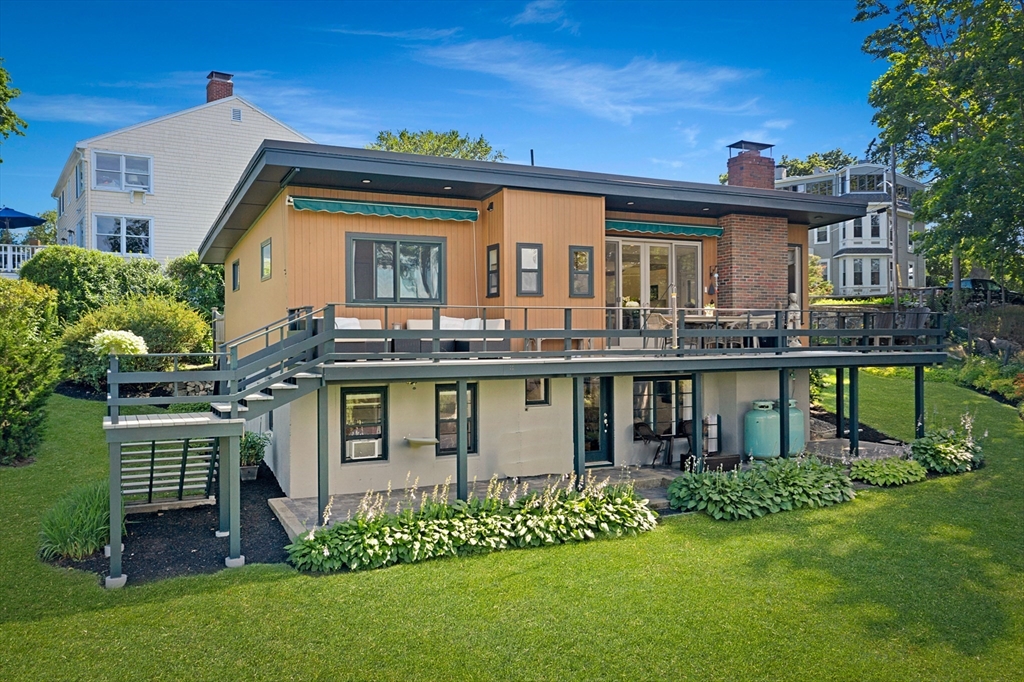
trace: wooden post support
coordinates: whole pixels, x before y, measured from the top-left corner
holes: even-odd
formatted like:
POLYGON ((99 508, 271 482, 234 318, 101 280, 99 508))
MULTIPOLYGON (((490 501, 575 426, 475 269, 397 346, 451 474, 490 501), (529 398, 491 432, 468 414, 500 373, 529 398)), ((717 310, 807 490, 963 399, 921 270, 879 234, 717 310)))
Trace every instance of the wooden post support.
POLYGON ((227 537, 230 532, 229 512, 230 492, 228 487, 226 458, 229 451, 229 437, 220 437, 218 445, 217 479, 218 485, 217 499, 219 522, 218 531, 215 532, 216 537, 227 537))
POLYGON ((225 558, 225 565, 230 568, 243 566, 245 561, 240 551, 240 436, 228 436, 228 468, 226 474, 228 480, 229 498, 228 508, 229 520, 229 556, 225 558))
MULTIPOLYGON (((318 510, 318 518, 322 518, 329 501, 329 416, 328 389, 326 385, 320 387, 317 391, 317 448, 318 510)), ((313 522, 320 522, 316 518, 313 522)))
POLYGON ((458 379, 456 383, 457 401, 456 405, 457 415, 457 498, 464 501, 468 500, 468 420, 467 379, 458 379))
POLYGON ((859 377, 858 368, 854 366, 849 368, 850 380, 849 394, 850 406, 850 416, 849 420, 850 440, 850 452, 853 457, 859 456, 859 377))
POLYGON ((121 521, 122 513, 121 474, 121 443, 110 443, 108 447, 109 461, 109 511, 110 517, 109 542, 110 572, 105 581, 105 586, 110 589, 123 587, 128 577, 122 573, 122 526, 121 521))
POLYGON ((585 447, 585 426, 584 395, 585 389, 583 376, 573 376, 573 462, 575 475, 581 479, 586 473, 585 447))
POLYGON ((692 450, 691 455, 694 461, 694 470, 699 473, 703 471, 704 464, 703 415, 702 374, 696 371, 692 376, 692 398, 691 402, 692 408, 692 423, 693 427, 692 450))
POLYGON ((925 418, 924 391, 924 367, 919 365, 914 367, 915 397, 915 438, 923 438, 925 434, 925 426, 924 422, 925 418))
POLYGON ((845 391, 844 385, 845 381, 843 368, 836 368, 835 372, 836 378, 836 438, 840 439, 844 438, 845 434, 844 422, 845 420, 844 413, 845 391))
POLYGON ((780 427, 780 456, 789 458, 790 425, 789 412, 789 369, 779 369, 779 405, 780 427))
MULTIPOLYGON (((564 308, 564 331, 568 332, 572 331, 572 308, 564 308)), ((564 351, 571 351, 572 347, 572 340, 569 336, 564 339, 564 351)))

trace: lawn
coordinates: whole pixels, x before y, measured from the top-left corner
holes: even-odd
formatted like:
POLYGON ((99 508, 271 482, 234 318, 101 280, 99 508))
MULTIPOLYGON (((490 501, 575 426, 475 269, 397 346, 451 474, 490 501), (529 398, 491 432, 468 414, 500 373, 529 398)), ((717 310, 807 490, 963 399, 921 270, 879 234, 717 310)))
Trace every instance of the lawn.
MULTIPOLYGON (((976 473, 927 481, 900 489, 862 493, 853 502, 825 509, 783 513, 752 521, 725 523, 697 515, 667 517, 654 532, 635 538, 407 565, 371 572, 310 578, 284 566, 250 566, 213 575, 175 579, 106 592, 93 575, 52 568, 35 559, 39 516, 64 489, 106 475, 100 424, 103 405, 56 396, 51 401, 48 440, 35 465, 0 469, 0 679, 193 679, 283 678, 336 679, 583 679, 1020 680, 1024 664, 1024 430, 1013 409, 953 385, 927 384, 928 419, 955 422, 965 407, 975 413, 979 433, 986 430, 987 467, 976 473)), ((913 384, 904 378, 862 374, 863 421, 896 437, 912 436, 913 384)))

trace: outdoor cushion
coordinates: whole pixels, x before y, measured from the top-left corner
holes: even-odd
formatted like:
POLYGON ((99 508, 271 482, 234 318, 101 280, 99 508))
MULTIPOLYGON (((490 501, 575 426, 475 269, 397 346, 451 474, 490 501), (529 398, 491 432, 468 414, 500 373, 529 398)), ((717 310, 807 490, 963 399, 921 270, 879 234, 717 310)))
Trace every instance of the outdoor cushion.
POLYGON ((358 318, 350 317, 335 317, 335 330, 352 329, 362 329, 360 320, 358 318))
POLYGON ((466 322, 464 318, 460 318, 440 316, 440 324, 439 329, 444 330, 460 330, 464 329, 465 322, 466 322))

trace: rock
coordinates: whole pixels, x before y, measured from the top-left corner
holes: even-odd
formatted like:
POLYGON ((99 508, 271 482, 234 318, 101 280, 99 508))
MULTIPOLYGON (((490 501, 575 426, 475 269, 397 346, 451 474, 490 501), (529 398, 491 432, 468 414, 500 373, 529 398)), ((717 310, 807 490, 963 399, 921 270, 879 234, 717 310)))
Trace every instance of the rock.
POLYGON ((1021 351, 1021 345, 1015 342, 1008 340, 993 338, 990 344, 991 350, 1001 355, 1003 364, 1007 364, 1010 358, 1021 351))
POLYGON ((990 343, 985 338, 976 337, 973 341, 974 355, 987 356, 992 355, 992 349, 990 343))

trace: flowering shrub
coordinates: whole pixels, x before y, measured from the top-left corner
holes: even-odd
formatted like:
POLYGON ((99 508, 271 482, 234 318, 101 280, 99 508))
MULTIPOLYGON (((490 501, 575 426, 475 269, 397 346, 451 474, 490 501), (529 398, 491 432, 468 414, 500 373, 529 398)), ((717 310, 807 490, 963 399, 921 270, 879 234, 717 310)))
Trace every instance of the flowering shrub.
POLYGON ((104 330, 95 334, 91 340, 90 350, 102 360, 106 360, 107 356, 111 354, 121 355, 126 354, 144 354, 149 352, 144 339, 130 331, 104 330))
POLYGON ((568 479, 564 487, 552 483, 539 492, 529 492, 527 485, 515 484, 505 495, 505 484, 492 480, 485 497, 448 502, 448 485, 422 496, 417 509, 415 486, 411 488, 406 508, 395 513, 386 512, 390 497, 368 492, 354 518, 329 526, 331 503, 323 515, 323 527, 315 528, 286 547, 292 564, 301 570, 321 572, 370 569, 449 556, 460 556, 517 548, 532 547, 635 534, 654 529, 657 515, 647 507, 647 501, 637 497, 632 485, 611 486, 586 478, 580 490, 574 475, 568 479))
POLYGON ((941 474, 963 473, 981 467, 984 459, 980 443, 973 437, 973 418, 968 412, 961 417, 961 424, 959 429, 952 428, 929 432, 925 436, 914 441, 911 445, 913 458, 919 462, 929 471, 941 474))
POLYGON ((880 459, 858 459, 853 461, 850 475, 851 479, 863 481, 872 485, 881 486, 897 486, 926 479, 927 470, 918 461, 897 457, 888 457, 880 459))
POLYGON ((823 507, 850 500, 855 496, 850 480, 840 469, 824 464, 815 458, 780 458, 756 464, 749 470, 695 472, 691 470, 673 480, 668 489, 669 506, 685 511, 703 511, 715 519, 730 520, 758 517, 771 513, 805 507, 823 507))

